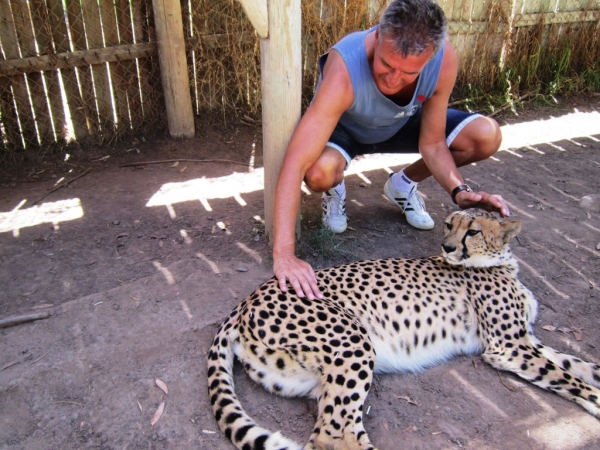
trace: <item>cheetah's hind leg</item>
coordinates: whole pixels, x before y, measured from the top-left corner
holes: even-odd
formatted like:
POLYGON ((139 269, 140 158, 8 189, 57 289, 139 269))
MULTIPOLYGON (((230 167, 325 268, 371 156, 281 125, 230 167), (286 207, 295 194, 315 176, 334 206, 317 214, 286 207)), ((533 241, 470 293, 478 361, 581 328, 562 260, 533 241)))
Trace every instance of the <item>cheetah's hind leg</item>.
POLYGON ((600 390, 593 385, 598 385, 598 366, 558 352, 549 347, 539 344, 536 338, 532 336, 528 336, 516 342, 512 349, 488 349, 482 354, 483 359, 495 368, 512 372, 542 388, 556 393, 561 396, 578 404, 595 417, 600 419, 600 390))
POLYGON ((371 386, 375 356, 373 348, 365 341, 340 353, 339 358, 335 358, 323 368, 321 389, 317 396, 318 404, 318 417, 309 441, 303 450, 376 450, 370 442, 363 423, 363 406, 371 386))

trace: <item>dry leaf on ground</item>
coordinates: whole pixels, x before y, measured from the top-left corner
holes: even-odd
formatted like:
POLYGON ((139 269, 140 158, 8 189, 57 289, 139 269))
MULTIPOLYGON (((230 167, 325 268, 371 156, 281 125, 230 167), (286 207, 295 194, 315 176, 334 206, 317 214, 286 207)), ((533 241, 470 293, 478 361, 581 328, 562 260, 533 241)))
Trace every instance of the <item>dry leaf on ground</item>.
POLYGON ((157 378, 155 381, 157 386, 166 394, 168 394, 168 388, 166 384, 161 380, 157 378))
POLYGON ((572 329, 572 332, 577 342, 582 340, 582 328, 578 328, 576 329, 572 329))
POLYGON ((151 426, 158 422, 158 421, 161 417, 164 411, 165 406, 165 402, 162 402, 158 407, 151 419, 151 426))

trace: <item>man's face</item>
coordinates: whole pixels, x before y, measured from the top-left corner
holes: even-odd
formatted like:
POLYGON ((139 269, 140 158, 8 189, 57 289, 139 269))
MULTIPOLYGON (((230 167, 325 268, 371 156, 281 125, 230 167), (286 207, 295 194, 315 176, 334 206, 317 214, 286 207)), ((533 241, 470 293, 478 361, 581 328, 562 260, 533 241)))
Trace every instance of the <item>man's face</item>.
POLYGON ((377 35, 375 36, 376 42, 372 70, 374 80, 379 90, 385 95, 392 95, 397 93, 403 88, 411 83, 416 79, 432 56, 433 49, 431 48, 417 56, 414 55, 403 57, 394 51, 392 45, 389 40, 385 39, 379 40, 379 30, 376 30, 377 35))

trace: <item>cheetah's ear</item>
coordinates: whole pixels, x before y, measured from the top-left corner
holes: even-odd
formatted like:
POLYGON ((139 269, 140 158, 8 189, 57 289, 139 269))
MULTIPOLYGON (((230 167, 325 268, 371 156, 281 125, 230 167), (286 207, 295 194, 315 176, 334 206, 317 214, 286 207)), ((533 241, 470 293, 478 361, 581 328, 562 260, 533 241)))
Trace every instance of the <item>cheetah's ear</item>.
POLYGON ((500 224, 502 233, 503 243, 508 244, 512 238, 518 235, 522 228, 522 224, 520 220, 507 220, 500 222, 500 224))

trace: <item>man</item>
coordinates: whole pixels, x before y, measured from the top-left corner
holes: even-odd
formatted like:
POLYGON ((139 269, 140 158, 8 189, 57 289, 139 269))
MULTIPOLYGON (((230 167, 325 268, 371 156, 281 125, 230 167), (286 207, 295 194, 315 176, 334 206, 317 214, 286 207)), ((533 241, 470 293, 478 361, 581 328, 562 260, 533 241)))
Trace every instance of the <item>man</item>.
POLYGON ((502 139, 498 123, 484 116, 448 109, 448 101, 457 76, 458 63, 455 51, 447 39, 447 25, 442 9, 432 0, 393 0, 381 17, 378 27, 348 35, 320 59, 321 79, 313 100, 293 134, 282 165, 275 191, 273 251, 275 273, 284 292, 289 282, 299 296, 311 299, 322 298, 312 266, 295 256, 295 223, 299 209, 302 180, 312 190, 323 193, 323 223, 337 233, 346 230, 344 171, 353 157, 362 154, 388 152, 420 152, 422 158, 400 172, 390 177, 384 187, 384 194, 403 211, 409 224, 420 229, 432 229, 434 224, 417 189, 417 183, 432 175, 461 208, 479 207, 508 216, 510 211, 501 196, 480 192, 474 193, 464 182, 457 167, 488 158, 498 150, 502 139))

